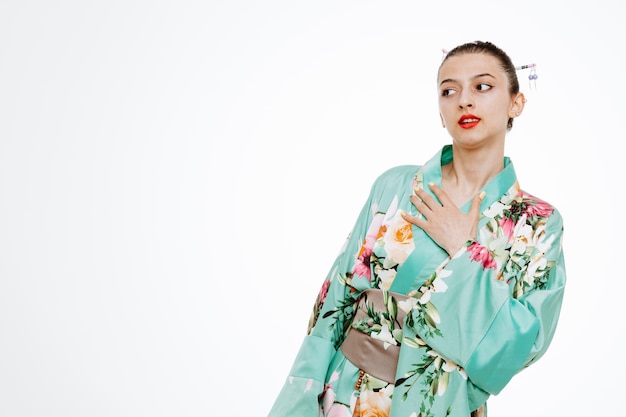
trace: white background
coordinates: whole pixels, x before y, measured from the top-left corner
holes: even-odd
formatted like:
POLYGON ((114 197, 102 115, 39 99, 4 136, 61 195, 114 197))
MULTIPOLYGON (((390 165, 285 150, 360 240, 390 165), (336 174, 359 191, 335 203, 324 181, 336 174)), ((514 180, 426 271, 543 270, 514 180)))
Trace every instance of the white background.
POLYGON ((538 63, 538 88, 530 90, 526 71, 518 75, 528 99, 526 110, 508 137, 507 154, 512 157, 523 188, 558 206, 566 221, 565 247, 569 280, 559 328, 549 351, 539 363, 518 375, 502 393, 490 400, 490 416, 620 415, 625 366, 617 343, 624 330, 622 243, 622 158, 618 146, 624 142, 623 15, 618 1, 429 2, 323 1, 0 1, 0 416, 265 416, 278 393, 300 345, 317 291, 366 197, 373 179, 391 165, 423 163, 449 139, 439 123, 435 81, 442 50, 473 39, 490 40, 505 49, 517 64, 538 63))

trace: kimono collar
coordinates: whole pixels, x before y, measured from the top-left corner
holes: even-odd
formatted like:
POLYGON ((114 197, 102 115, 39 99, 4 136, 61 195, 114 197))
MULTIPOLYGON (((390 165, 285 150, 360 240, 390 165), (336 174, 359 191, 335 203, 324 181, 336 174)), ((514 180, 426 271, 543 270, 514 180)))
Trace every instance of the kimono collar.
MULTIPOLYGON (((517 179, 513 164, 509 157, 504 156, 504 169, 487 183, 482 189, 487 193, 481 204, 481 212, 498 200, 516 183, 517 179)), ((442 172, 441 167, 449 163, 453 160, 453 150, 452 145, 446 145, 424 165, 423 170, 424 189, 430 194, 434 196, 427 185, 430 181, 440 186, 442 181, 442 172)), ((471 205, 471 199, 461 207, 461 211, 468 212, 471 205)))

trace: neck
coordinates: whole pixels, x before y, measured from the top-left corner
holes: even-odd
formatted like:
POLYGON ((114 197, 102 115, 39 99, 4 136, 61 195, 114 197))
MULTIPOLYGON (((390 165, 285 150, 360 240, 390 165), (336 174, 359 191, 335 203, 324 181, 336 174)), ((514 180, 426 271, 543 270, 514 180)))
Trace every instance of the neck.
POLYGON ((481 191, 486 184, 503 170, 504 166, 504 148, 497 148, 474 150, 460 149, 453 145, 453 159, 451 163, 442 167, 442 186, 451 196, 457 205, 463 204, 481 191))

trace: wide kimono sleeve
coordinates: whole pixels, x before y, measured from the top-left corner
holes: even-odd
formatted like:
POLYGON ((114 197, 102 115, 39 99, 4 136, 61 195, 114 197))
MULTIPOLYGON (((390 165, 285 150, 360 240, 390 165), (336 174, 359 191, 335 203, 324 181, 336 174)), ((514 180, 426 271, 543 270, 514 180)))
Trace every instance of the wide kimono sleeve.
POLYGON ((499 393, 514 375, 544 354, 554 335, 560 311, 566 279, 562 245, 563 220, 555 208, 550 215, 531 224, 523 224, 516 229, 518 235, 506 251, 498 247, 498 240, 480 243, 471 241, 447 262, 438 273, 436 279, 443 279, 442 291, 435 292, 430 300, 438 310, 437 332, 415 329, 421 338, 443 357, 461 366, 467 374, 471 392, 476 389, 492 395, 499 393))
POLYGON ((368 234, 368 230, 376 227, 374 220, 377 216, 381 195, 390 189, 385 180, 388 175, 383 174, 374 182, 368 199, 363 207, 353 228, 324 281, 316 300, 310 320, 307 333, 290 371, 289 375, 270 412, 268 417, 319 417, 319 405, 318 398, 323 391, 327 372, 332 358, 343 341, 354 312, 354 302, 358 297, 359 292, 351 285, 355 264, 359 257, 360 250, 368 234))

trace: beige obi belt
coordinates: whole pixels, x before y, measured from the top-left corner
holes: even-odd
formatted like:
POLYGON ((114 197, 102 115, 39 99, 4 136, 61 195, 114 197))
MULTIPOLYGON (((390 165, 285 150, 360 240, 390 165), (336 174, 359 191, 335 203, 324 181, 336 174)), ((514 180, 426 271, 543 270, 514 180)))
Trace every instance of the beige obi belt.
MULTIPOLYGON (((390 344, 372 337, 368 334, 358 329, 351 327, 345 339, 340 348, 347 359, 356 366, 368 374, 389 383, 395 383, 396 371, 400 350, 400 346, 390 344)), ((367 289, 360 295, 356 312, 353 323, 369 321, 368 311, 387 311, 383 291, 379 289, 367 289)), ((406 313, 398 308, 394 324, 396 329, 402 329, 406 313)), ((406 300, 408 297, 399 293, 387 292, 387 297, 392 297, 398 302, 406 300)))

